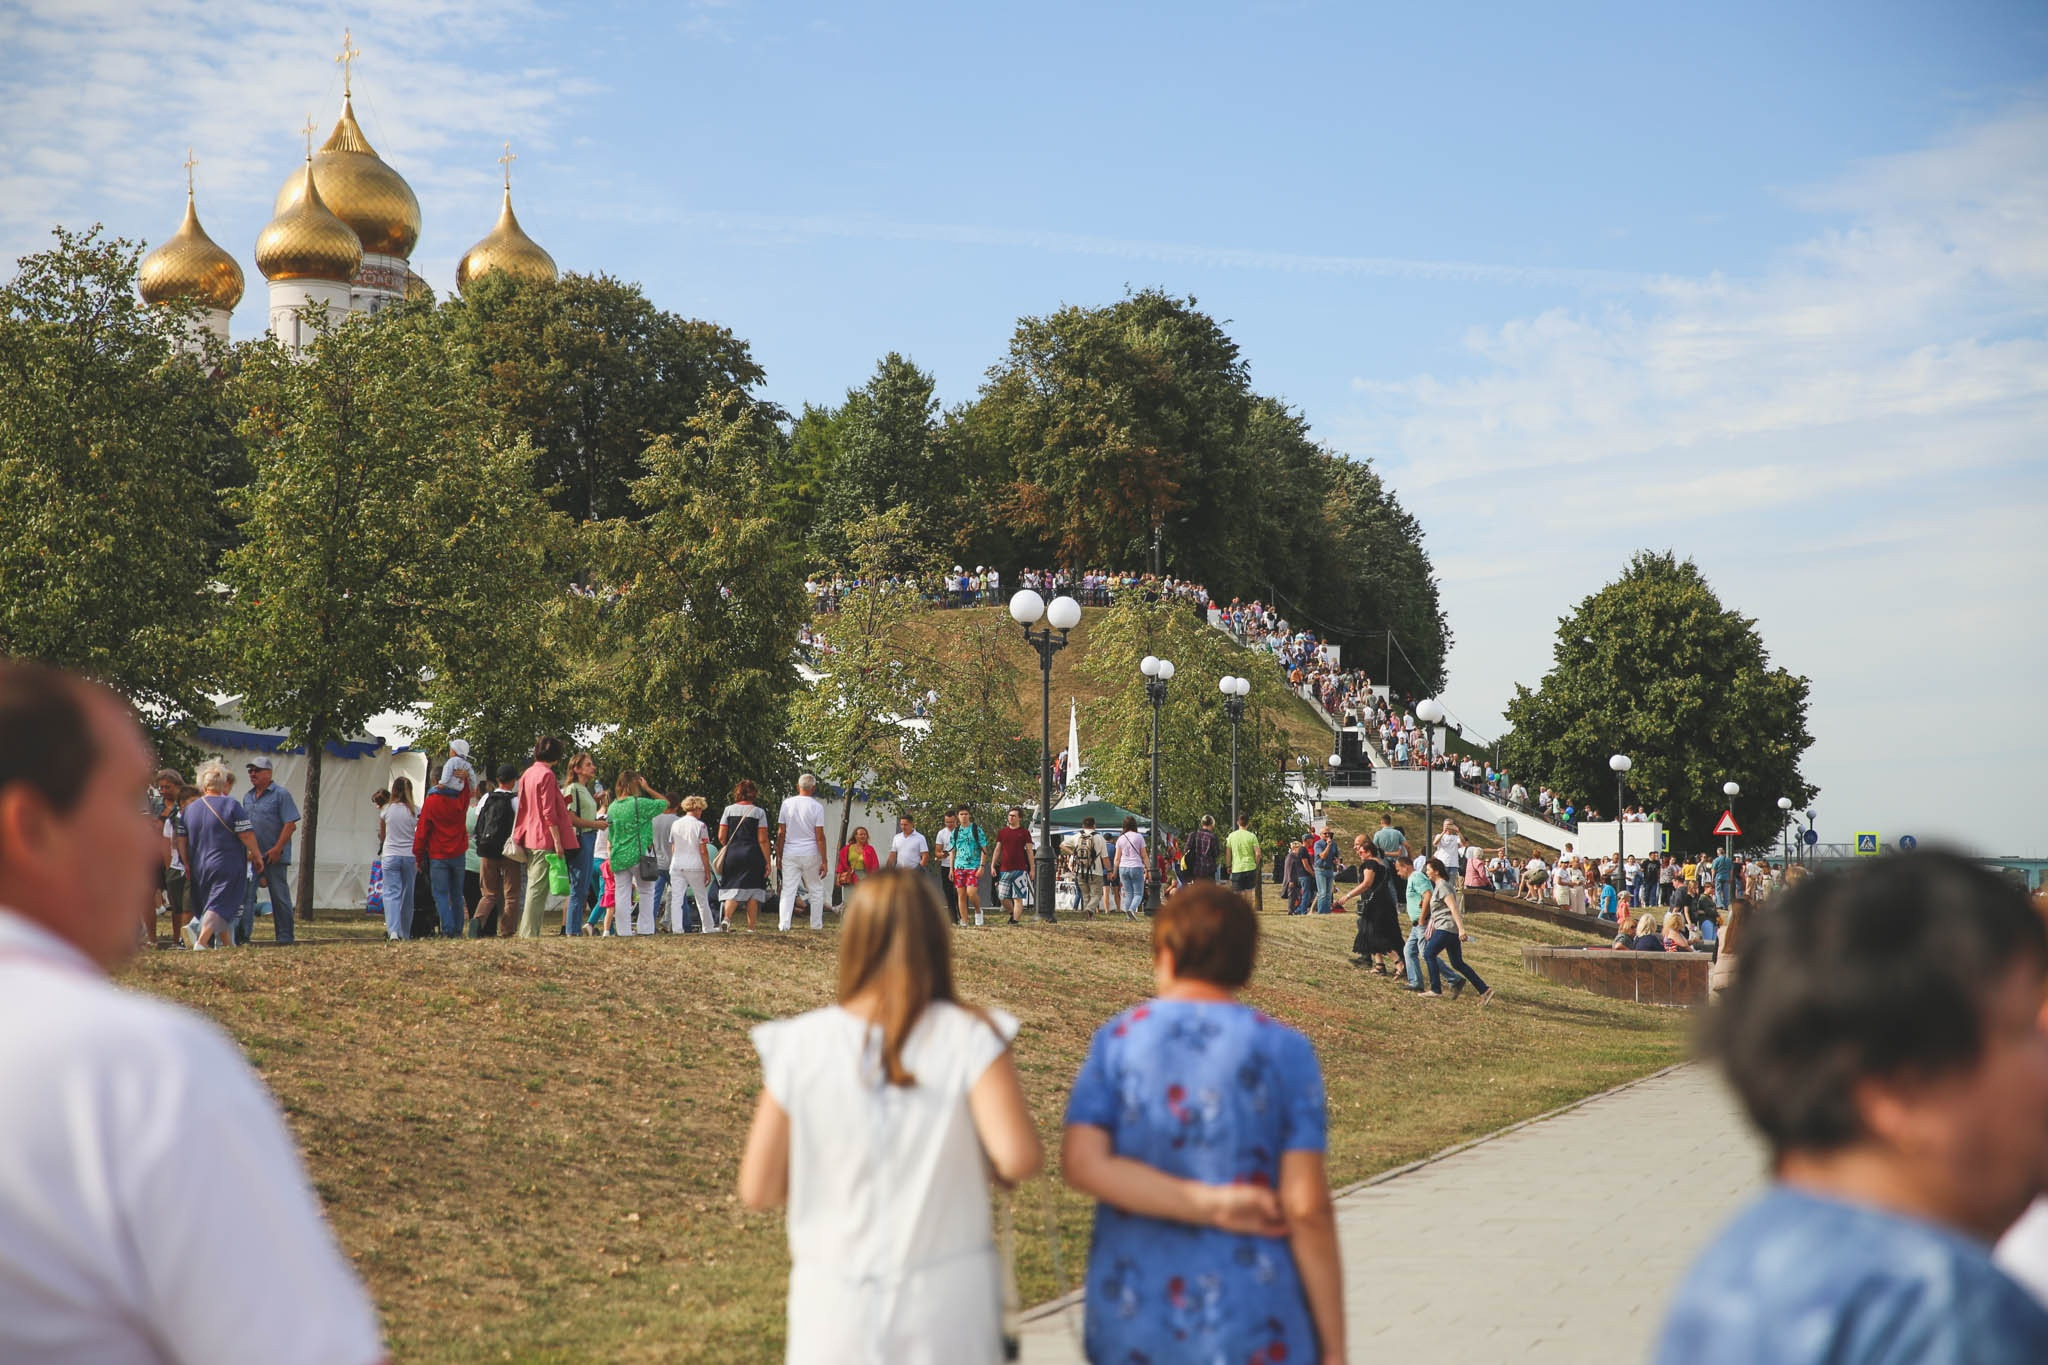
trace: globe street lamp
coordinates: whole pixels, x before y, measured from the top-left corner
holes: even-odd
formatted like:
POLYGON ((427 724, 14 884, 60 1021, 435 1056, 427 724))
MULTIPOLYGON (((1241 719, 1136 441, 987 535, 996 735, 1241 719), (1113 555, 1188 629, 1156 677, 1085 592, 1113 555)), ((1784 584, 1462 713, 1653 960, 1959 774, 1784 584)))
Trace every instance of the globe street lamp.
POLYGON ((1236 829, 1239 803, 1238 732, 1245 708, 1245 698, 1251 687, 1250 680, 1239 676, 1227 675, 1217 684, 1224 697, 1224 710, 1231 724, 1232 741, 1231 754, 1231 831, 1236 829))
POLYGON ((1785 863, 1789 868, 1791 852, 1789 838, 1792 816, 1793 802, 1787 797, 1779 797, 1777 804, 1781 812, 1781 855, 1785 863))
POLYGON ((1148 813, 1150 832, 1145 887, 1146 909, 1149 913, 1157 910, 1159 889, 1156 871, 1159 853, 1158 813, 1159 797, 1159 737, 1160 711, 1167 697, 1167 685, 1176 670, 1173 662, 1147 654, 1140 662, 1140 671, 1146 677, 1145 687, 1152 709, 1151 760, 1151 798, 1148 813))
POLYGON ((1433 787, 1433 757, 1434 727, 1444 719, 1446 713, 1441 704, 1433 697, 1426 697, 1415 703, 1414 714, 1424 725, 1425 755, 1425 821, 1423 831, 1423 858, 1431 856, 1429 850, 1434 847, 1433 787))
POLYGON ((1632 758, 1623 754, 1614 754, 1609 761, 1610 767, 1616 776, 1617 794, 1615 813, 1617 828, 1617 855, 1615 869, 1615 885, 1617 893, 1617 903, 1625 888, 1625 822, 1623 816, 1623 806, 1625 777, 1632 767, 1632 758))
MULTIPOLYGON (((1731 900, 1734 894, 1732 848, 1733 834, 1723 835, 1724 855, 1729 861, 1730 890, 1729 894, 1731 900)), ((1738 782, 1731 780, 1725 782, 1722 789, 1729 802, 1728 811, 1732 815, 1733 799, 1740 794, 1740 786, 1738 782)), ((1724 905, 1719 907, 1724 911, 1728 908, 1724 905)))
POLYGON ((1042 678, 1042 725, 1040 835, 1036 861, 1037 915, 1042 922, 1055 922, 1055 869, 1051 821, 1052 793, 1052 758, 1050 750, 1050 672, 1053 655, 1068 644, 1068 632, 1079 624, 1083 610, 1073 598, 1062 595, 1048 605, 1037 591, 1025 589, 1012 596, 1009 613, 1022 627, 1025 639, 1039 654, 1042 678), (1032 627, 1042 619, 1046 625, 1035 632, 1032 627))

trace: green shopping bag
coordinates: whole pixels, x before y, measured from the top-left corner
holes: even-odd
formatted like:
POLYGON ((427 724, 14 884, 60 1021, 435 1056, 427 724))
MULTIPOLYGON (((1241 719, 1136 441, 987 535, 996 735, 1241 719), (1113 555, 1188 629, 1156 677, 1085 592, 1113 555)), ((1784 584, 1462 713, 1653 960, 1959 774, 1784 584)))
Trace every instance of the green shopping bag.
POLYGON ((551 895, 568 896, 572 890, 571 876, 564 856, 559 853, 551 852, 546 855, 548 866, 549 884, 551 895))

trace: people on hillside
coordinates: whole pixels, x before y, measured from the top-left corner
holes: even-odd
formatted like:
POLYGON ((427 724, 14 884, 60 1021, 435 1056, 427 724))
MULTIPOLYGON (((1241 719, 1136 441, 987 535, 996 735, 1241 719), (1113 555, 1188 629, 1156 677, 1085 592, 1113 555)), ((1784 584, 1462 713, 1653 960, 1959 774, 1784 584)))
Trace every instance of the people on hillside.
POLYGON ((741 779, 733 789, 731 802, 721 814, 718 836, 719 851, 716 871, 719 896, 727 926, 732 926, 739 907, 745 910, 747 933, 757 932, 757 913, 770 894, 768 879, 772 852, 766 811, 755 803, 759 787, 750 779, 741 779))
POLYGON ((1183 858, 1187 879, 1192 882, 1218 880, 1220 862, 1222 855, 1222 838, 1217 834, 1215 816, 1204 813, 1196 829, 1189 836, 1183 858))
POLYGON ((1126 815, 1113 849, 1113 861, 1119 884, 1119 903, 1123 914, 1130 919, 1138 919, 1144 909, 1147 858, 1145 837, 1135 816, 1126 815))
POLYGON ((588 752, 578 752, 571 757, 567 769, 568 782, 561 792, 575 833, 574 847, 564 852, 570 875, 570 889, 565 913, 563 933, 572 940, 581 935, 600 881, 597 859, 598 837, 603 828, 597 796, 593 789, 597 772, 594 759, 588 752))
MULTIPOLYGON (((552 880, 549 857, 559 858, 569 865, 580 843, 575 817, 552 765, 563 758, 564 745, 552 735, 537 738, 529 764, 519 778, 513 845, 526 851, 524 901, 518 928, 520 938, 540 938, 552 880)), ((576 912, 565 908, 565 923, 576 912)))
MULTIPOLYGON (((201 1015, 109 980, 137 949, 137 925, 154 896, 161 857, 161 824, 138 816, 138 797, 156 766, 130 708, 109 690, 48 668, 0 660, 0 1038, 0 1319, 0 1360, 35 1365, 60 1362, 263 1361, 286 1365, 367 1365, 387 1358, 375 1309, 328 1226, 279 1107, 228 1034, 201 1015), (224 1267, 257 1269, 267 1292, 239 1294, 223 1290, 224 1267)), ((241 871, 263 857, 217 760, 205 766, 189 818, 216 831, 193 856, 211 941, 230 942, 243 891, 241 871), (212 880, 217 862, 236 874, 212 880)))
POLYGON ((1248 813, 1240 813, 1236 820, 1236 826, 1226 841, 1229 860, 1230 879, 1233 890, 1256 899, 1259 889, 1261 849, 1258 838, 1250 829, 1250 817, 1248 813))
POLYGON ((1020 924, 1020 910, 1034 895, 1031 887, 1033 848, 1031 832, 1025 827, 1022 808, 1013 806, 1007 810, 1004 825, 995 832, 994 867, 997 883, 997 896, 1012 926, 1020 924))
POLYGON ((523 896, 523 859, 515 857, 519 768, 509 763, 497 767, 494 787, 478 805, 470 843, 479 860, 480 895, 474 926, 479 937, 510 937, 516 935, 523 896))
POLYGON ((291 883, 291 844, 302 816, 290 792, 275 781, 273 760, 267 755, 259 755, 245 765, 251 788, 242 803, 264 864, 260 872, 249 880, 236 930, 236 941, 245 944, 253 935, 259 884, 269 893, 274 940, 282 946, 295 942, 293 890, 291 883))
POLYGON ((1209 882, 1177 890, 1159 909, 1152 928, 1156 996, 1108 1021, 1097 1031, 1069 1098, 1062 1152, 1063 1179, 1098 1203, 1084 1286, 1086 1350, 1090 1360, 1343 1361, 1346 1357, 1343 1276, 1325 1162, 1327 1117, 1321 1073, 1313 1047, 1301 1034, 1236 1000, 1254 972, 1258 918, 1242 896, 1209 882))
MULTIPOLYGON (((1424 914, 1428 924, 1428 934, 1422 950, 1429 977, 1429 989, 1423 993, 1431 998, 1443 993, 1438 955, 1446 956, 1455 974, 1469 981, 1479 992, 1479 1003, 1483 1005, 1492 1002, 1495 993, 1463 959, 1461 944, 1469 938, 1451 879, 1441 860, 1431 857, 1424 867, 1430 885, 1425 894, 1424 914)), ((1450 988, 1453 999, 1462 992, 1462 985, 1454 983, 1450 988)))
POLYGON ((2048 1184, 2048 929, 2018 886, 1962 856, 1917 851, 1806 881, 1743 926, 1742 969, 1707 1018, 1706 1045, 1771 1149, 1772 1186, 1717 1237, 1680 1281, 1655 1352, 1656 1365, 1865 1365, 1904 1360, 2014 1365, 2048 1360, 2048 1310, 1995 1264, 1990 1249, 2048 1184))
POLYGON ((380 814, 379 831, 382 853, 382 891, 387 939, 395 941, 411 939, 415 883, 418 875, 418 809, 409 777, 397 775, 390 782, 390 799, 380 814))
MULTIPOLYGON (((414 866, 425 875, 442 938, 460 938, 466 917, 463 878, 468 840, 466 821, 469 791, 463 784, 452 788, 439 784, 429 789, 419 808, 414 835, 414 866)), ((456 773, 458 784, 467 782, 466 773, 456 773)))
POLYGON ((799 777, 796 792, 783 800, 776 816, 775 852, 780 872, 779 929, 786 933, 792 926, 795 904, 800 894, 808 906, 810 927, 815 930, 823 928, 825 908, 830 900, 824 806, 816 799, 817 777, 806 772, 799 777))
POLYGON ((880 869, 881 861, 878 850, 873 847, 868 826, 853 826, 849 841, 840 848, 834 875, 835 883, 840 889, 843 902, 863 880, 880 869))
POLYGON ((188 872, 193 921, 186 926, 187 943, 193 948, 218 948, 234 946, 234 927, 244 903, 247 879, 262 872, 263 856, 243 806, 230 795, 234 782, 233 773, 217 759, 202 764, 195 775, 202 794, 185 809, 187 838, 191 861, 188 872))
POLYGON ((668 799, 650 785, 640 771, 628 769, 619 773, 606 808, 608 843, 608 868, 614 889, 615 921, 620 936, 650 936, 657 932, 658 903, 656 898, 661 867, 655 836, 655 823, 668 809, 668 799))
POLYGON ((692 911, 700 934, 720 932, 725 928, 711 873, 713 857, 709 828, 703 818, 709 803, 704 796, 692 794, 680 801, 680 816, 670 835, 670 927, 673 934, 685 933, 692 911))
POLYGON ((1399 926, 1394 870, 1364 834, 1354 838, 1354 852, 1358 860, 1360 882, 1343 897, 1346 903, 1357 902, 1359 925, 1352 947, 1354 965, 1368 965, 1379 975, 1395 975, 1397 970, 1393 965, 1401 952, 1402 936, 1399 926))
POLYGON ((792 1363, 860 1361, 993 1365, 1003 1358, 1001 1268, 989 1210, 988 1177, 1013 1185, 1038 1172, 1044 1156, 1009 1049, 1019 1026, 1009 1014, 963 1004, 954 987, 947 919, 929 878, 894 868, 867 879, 848 901, 840 941, 837 1001, 831 1006, 756 1027, 751 1037, 762 1061, 763 1085, 740 1164, 739 1195, 754 1210, 786 1205, 791 1262, 785 1357, 792 1363))
POLYGON ((1114 913, 1112 877, 1107 875, 1112 866, 1110 845, 1097 829, 1094 816, 1082 818, 1081 827, 1062 841, 1062 855, 1066 874, 1076 885, 1077 903, 1085 916, 1091 917, 1098 909, 1105 914, 1114 913))

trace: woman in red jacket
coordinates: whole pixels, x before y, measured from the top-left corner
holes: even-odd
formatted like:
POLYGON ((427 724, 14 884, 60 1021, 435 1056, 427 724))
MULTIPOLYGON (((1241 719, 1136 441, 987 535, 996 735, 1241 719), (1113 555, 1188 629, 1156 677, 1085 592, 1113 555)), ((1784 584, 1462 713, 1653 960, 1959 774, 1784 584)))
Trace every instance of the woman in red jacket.
POLYGON ((842 902, 863 879, 879 869, 880 863, 878 852, 871 844, 870 831, 864 826, 854 828, 851 842, 841 846, 838 856, 835 879, 837 885, 846 889, 842 894, 842 902))
POLYGON ((536 742, 532 761, 520 779, 514 839, 528 857, 525 900, 518 933, 521 938, 540 938, 542 921, 550 891, 548 870, 544 855, 550 853, 565 854, 579 845, 559 780, 551 764, 561 761, 565 751, 559 739, 545 735, 536 742))
POLYGON ((414 837, 415 859, 426 870, 443 938, 460 938, 466 911, 463 879, 468 841, 466 818, 470 788, 467 774, 459 774, 459 786, 438 785, 431 789, 422 803, 414 837))

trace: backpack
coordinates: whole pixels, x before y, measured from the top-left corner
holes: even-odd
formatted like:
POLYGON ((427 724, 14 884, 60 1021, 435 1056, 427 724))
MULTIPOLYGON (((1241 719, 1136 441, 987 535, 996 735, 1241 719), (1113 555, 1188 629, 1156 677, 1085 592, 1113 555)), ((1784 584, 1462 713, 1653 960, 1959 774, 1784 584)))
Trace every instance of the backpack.
POLYGON ((487 796, 478 813, 475 835, 477 850, 480 856, 496 858, 504 856, 504 847, 514 828, 513 794, 505 791, 494 791, 487 796))

